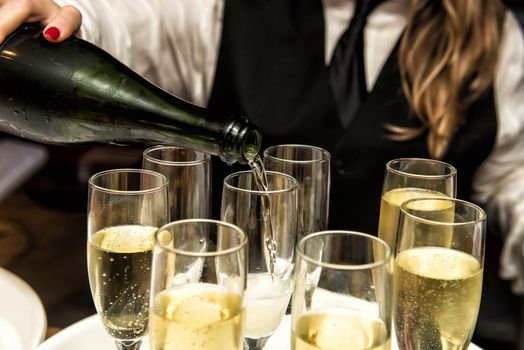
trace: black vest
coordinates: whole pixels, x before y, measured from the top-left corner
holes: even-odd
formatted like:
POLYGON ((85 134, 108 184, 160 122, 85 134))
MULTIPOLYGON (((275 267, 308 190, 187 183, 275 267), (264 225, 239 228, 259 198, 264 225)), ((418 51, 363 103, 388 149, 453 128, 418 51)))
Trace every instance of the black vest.
MULTIPOLYGON (((398 44, 387 60, 368 98, 348 127, 343 129, 338 118, 327 69, 324 62, 324 20, 321 0, 226 0, 225 5, 223 31, 214 86, 208 107, 223 115, 233 113, 242 114, 261 126, 263 134, 263 148, 276 144, 288 143, 309 144, 326 148, 332 155, 330 218, 330 228, 356 230, 376 234, 385 164, 391 159, 403 157, 417 157, 428 158, 426 135, 410 141, 396 142, 389 139, 384 125, 413 126, 418 125, 418 119, 412 115, 402 90, 398 64, 398 44)), ((472 175, 490 153, 495 142, 497 122, 493 94, 491 90, 468 109, 464 123, 453 139, 443 160, 455 166, 458 172, 458 197, 470 201, 472 175)), ((240 167, 229 167, 215 160, 213 171, 215 198, 220 196, 222 178, 240 167)), ((214 212, 218 214, 220 201, 214 201, 214 212)))

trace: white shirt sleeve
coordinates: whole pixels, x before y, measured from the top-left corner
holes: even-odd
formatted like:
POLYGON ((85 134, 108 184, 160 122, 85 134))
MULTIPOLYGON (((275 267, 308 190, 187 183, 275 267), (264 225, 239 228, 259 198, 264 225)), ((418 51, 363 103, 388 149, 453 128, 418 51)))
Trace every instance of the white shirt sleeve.
POLYGON ((524 294, 524 260, 523 256, 524 232, 524 40, 520 26, 513 14, 507 13, 503 41, 501 42, 500 53, 494 84, 498 124, 497 137, 495 147, 491 154, 476 172, 473 183, 474 199, 479 202, 486 204, 488 211, 488 221, 492 220, 498 224, 504 237, 504 242, 500 265, 500 274, 502 278, 513 280, 512 286, 515 293, 524 294))
POLYGON ((62 6, 67 4, 75 6, 82 13, 83 21, 79 33, 80 37, 101 47, 143 76, 163 88, 178 96, 198 105, 205 106, 209 98, 214 77, 222 26, 224 0, 66 0, 55 0, 62 6))

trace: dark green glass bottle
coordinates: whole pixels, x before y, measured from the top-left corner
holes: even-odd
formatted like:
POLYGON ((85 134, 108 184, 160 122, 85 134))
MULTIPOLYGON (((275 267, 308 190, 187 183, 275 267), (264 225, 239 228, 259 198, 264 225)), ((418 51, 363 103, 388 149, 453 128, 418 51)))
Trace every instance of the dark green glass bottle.
POLYGON ((96 46, 76 37, 72 37, 59 44, 50 43, 43 37, 40 26, 25 24, 6 39, 0 46, 0 131, 39 142, 53 144, 100 143, 123 144, 135 143, 154 144, 170 144, 216 155, 226 162, 248 162, 244 155, 258 153, 261 142, 260 130, 241 115, 224 118, 213 116, 209 110, 192 104, 177 97, 152 84, 106 52, 96 46))

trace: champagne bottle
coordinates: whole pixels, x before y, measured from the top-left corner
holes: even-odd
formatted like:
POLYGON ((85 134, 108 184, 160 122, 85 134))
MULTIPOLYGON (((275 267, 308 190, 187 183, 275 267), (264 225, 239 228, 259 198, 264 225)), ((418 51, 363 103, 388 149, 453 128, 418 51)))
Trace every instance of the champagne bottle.
POLYGON ((0 45, 0 131, 43 143, 55 144, 98 143, 123 144, 135 143, 154 144, 169 144, 201 151, 218 156, 227 163, 247 163, 246 154, 256 154, 260 148, 261 138, 259 129, 242 116, 223 118, 213 116, 209 110, 183 100, 154 85, 100 48, 80 38, 72 37, 59 44, 50 43, 43 37, 41 28, 34 24, 23 24, 0 45))

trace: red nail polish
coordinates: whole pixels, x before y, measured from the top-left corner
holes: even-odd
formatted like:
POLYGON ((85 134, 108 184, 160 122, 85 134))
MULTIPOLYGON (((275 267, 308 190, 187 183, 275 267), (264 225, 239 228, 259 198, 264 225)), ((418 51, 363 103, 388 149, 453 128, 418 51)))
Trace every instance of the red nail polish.
POLYGON ((54 40, 58 39, 60 35, 60 31, 58 28, 54 27, 51 27, 44 31, 44 33, 45 35, 53 40, 54 40))

